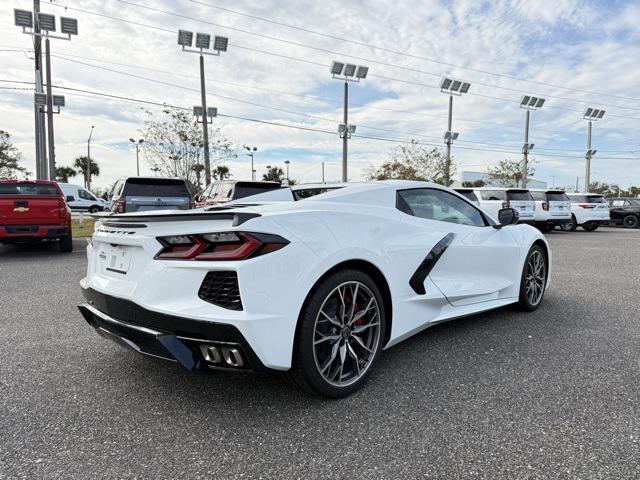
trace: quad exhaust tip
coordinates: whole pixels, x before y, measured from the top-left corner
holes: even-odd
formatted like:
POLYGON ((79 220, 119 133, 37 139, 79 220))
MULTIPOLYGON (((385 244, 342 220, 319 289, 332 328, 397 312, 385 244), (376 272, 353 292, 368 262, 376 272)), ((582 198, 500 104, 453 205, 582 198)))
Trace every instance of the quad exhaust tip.
POLYGON ((200 350, 206 362, 214 366, 220 367, 243 368, 245 367, 246 363, 240 349, 234 346, 227 345, 207 344, 200 344, 200 350))

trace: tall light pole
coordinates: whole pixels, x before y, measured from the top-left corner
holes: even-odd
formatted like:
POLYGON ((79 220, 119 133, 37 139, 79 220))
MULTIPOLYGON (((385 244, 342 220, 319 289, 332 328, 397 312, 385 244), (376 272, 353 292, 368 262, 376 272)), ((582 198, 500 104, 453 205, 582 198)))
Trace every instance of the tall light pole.
POLYGON ((592 149, 592 123, 603 118, 605 112, 604 110, 596 109, 590 107, 585 110, 585 112, 582 118, 588 120, 587 141, 585 159, 585 169, 584 192, 587 193, 589 192, 590 179, 591 159, 597 152, 597 150, 592 149))
POLYGON ((286 184, 289 185, 289 170, 290 162, 289 160, 285 160, 286 170, 286 184))
POLYGON ((338 132, 343 144, 342 167, 342 181, 347 183, 348 179, 347 152, 348 146, 348 140, 355 131, 357 126, 348 124, 348 87, 350 81, 357 82, 365 79, 368 73, 369 67, 365 66, 359 66, 342 62, 333 61, 330 71, 332 78, 344 81, 343 112, 343 123, 338 126, 338 132))
POLYGON ((522 150, 523 155, 522 174, 522 185, 525 189, 527 185, 528 167, 528 153, 534 148, 534 144, 529 142, 529 136, 530 114, 531 111, 536 110, 542 107, 546 100, 543 98, 524 95, 521 100, 520 107, 526 110, 525 115, 525 121, 524 142, 522 150))
POLYGON ((470 87, 470 83, 448 77, 444 77, 441 82, 440 86, 441 92, 447 94, 449 97, 448 116, 448 126, 443 138, 444 138, 446 146, 446 157, 444 177, 445 186, 449 186, 451 183, 451 145, 458 137, 460 133, 452 131, 452 120, 453 98, 454 95, 459 96, 468 92, 470 87))
POLYGON ((196 33, 195 50, 187 49, 187 47, 191 47, 193 42, 193 31, 178 30, 178 45, 182 46, 182 50, 186 52, 199 54, 200 77, 201 91, 201 110, 203 118, 203 139, 205 163, 205 180, 207 185, 211 184, 210 157, 208 131, 209 120, 211 110, 207 109, 204 64, 204 59, 203 55, 208 55, 219 56, 221 52, 226 52, 228 44, 228 37, 214 36, 213 49, 215 52, 204 51, 210 49, 211 39, 210 34, 196 33))
POLYGON ((136 158, 137 176, 140 176, 139 159, 139 149, 140 145, 145 141, 142 138, 137 141, 131 137, 129 140, 134 146, 135 144, 136 152, 136 158))
POLYGON ((55 39, 71 40, 71 35, 78 35, 78 27, 76 18, 60 17, 60 32, 66 36, 51 35, 56 31, 56 19, 54 15, 47 14, 40 12, 40 4, 39 0, 34 0, 33 12, 26 10, 14 9, 14 25, 21 27, 23 32, 34 37, 35 69, 36 75, 35 84, 36 88, 34 106, 35 117, 36 173, 39 178, 48 178, 55 181, 55 153, 53 119, 53 106, 60 106, 55 104, 52 92, 50 51, 50 38, 55 39), (45 156, 44 123, 44 117, 42 113, 42 105, 37 101, 38 95, 43 95, 42 86, 41 39, 44 35, 45 39, 46 73, 47 82, 46 103, 48 147, 49 158, 48 165, 45 156))
POLYGON ((255 180, 255 174, 256 170, 254 168, 254 154, 257 150, 257 147, 254 146, 252 147, 245 145, 242 146, 249 152, 245 154, 251 158, 251 181, 255 180))
POLYGON ((86 188, 90 191, 91 183, 91 158, 90 145, 94 128, 93 124, 91 127, 89 136, 87 142, 87 160, 85 168, 86 188))

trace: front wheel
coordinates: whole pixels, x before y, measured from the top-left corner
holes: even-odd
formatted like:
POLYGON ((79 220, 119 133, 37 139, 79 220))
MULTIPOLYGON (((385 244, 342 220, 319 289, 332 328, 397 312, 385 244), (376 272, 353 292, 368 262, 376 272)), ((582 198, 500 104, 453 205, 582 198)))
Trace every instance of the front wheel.
POLYGON ((90 214, 94 214, 103 210, 103 208, 99 206, 94 206, 96 205, 92 206, 88 210, 90 214))
POLYGON ((629 229, 637 228, 639 224, 639 220, 637 216, 633 215, 628 215, 626 216, 625 216, 622 223, 625 228, 631 228, 629 229))
POLYGON ((576 230, 578 225, 577 226, 577 221, 575 216, 572 213, 571 219, 570 221, 560 226, 563 231, 570 231, 572 232, 576 230))
POLYGON ((73 251, 72 235, 70 231, 69 234, 61 238, 60 239, 59 244, 59 248, 60 252, 64 253, 68 253, 73 251))
POLYGON ((519 298, 518 306, 522 309, 528 311, 533 311, 537 309, 542 301, 546 287, 548 266, 546 255, 540 246, 536 245, 531 247, 526 258, 522 274, 519 298))
POLYGON ((384 306, 380 292, 374 281, 366 274, 357 270, 345 270, 334 273, 315 286, 303 308, 299 321, 299 326, 294 349, 293 365, 289 375, 299 387, 311 393, 334 398, 346 397, 360 388, 369 375, 381 352, 386 320, 384 306))

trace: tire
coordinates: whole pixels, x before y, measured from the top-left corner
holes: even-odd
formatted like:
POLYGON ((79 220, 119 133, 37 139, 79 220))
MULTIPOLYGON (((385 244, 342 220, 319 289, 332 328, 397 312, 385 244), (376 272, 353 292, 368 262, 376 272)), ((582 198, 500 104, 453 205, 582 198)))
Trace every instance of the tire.
POLYGON ((547 282, 548 266, 548 260, 542 248, 537 245, 533 245, 528 253, 523 268, 519 296, 518 307, 522 310, 531 312, 537 309, 541 303, 543 299, 547 282), (537 269, 540 264, 540 270, 537 269), (533 271, 533 275, 529 274, 533 271))
POLYGON ((95 206, 91 206, 88 211, 90 214, 94 214, 103 210, 101 207, 97 206, 93 205, 95 206))
POLYGON ((592 232, 598 229, 599 225, 598 224, 588 223, 582 226, 582 227, 585 231, 590 232, 592 232))
POLYGON ((544 224, 538 227, 539 230, 544 233, 548 233, 552 231, 554 229, 554 225, 544 224))
POLYGON ((71 231, 69 234, 63 237, 59 240, 59 248, 60 252, 64 253, 68 253, 72 252, 73 248, 72 240, 72 236, 71 231))
POLYGON ((622 224, 625 228, 634 229, 632 228, 637 228, 640 222, 637 216, 633 215, 628 215, 623 218, 622 224))
POLYGON ((576 230, 578 225, 577 226, 577 221, 575 215, 572 214, 570 222, 563 224, 559 225, 563 231, 568 231, 572 232, 576 230))
POLYGON ((292 366, 288 376, 298 387, 309 393, 332 398, 343 398, 358 390, 365 383, 378 359, 382 349, 386 324, 386 316, 381 293, 374 281, 366 274, 358 270, 349 269, 333 273, 315 286, 308 296, 301 312, 295 341, 292 366), (349 299, 356 297, 355 307, 349 299))

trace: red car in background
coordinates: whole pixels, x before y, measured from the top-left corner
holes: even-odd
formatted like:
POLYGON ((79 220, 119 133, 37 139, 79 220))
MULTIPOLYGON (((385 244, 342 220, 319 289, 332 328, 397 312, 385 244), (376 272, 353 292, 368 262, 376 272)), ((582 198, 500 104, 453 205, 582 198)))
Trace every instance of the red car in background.
POLYGON ((0 244, 25 243, 43 241, 58 241, 61 252, 72 252, 71 212, 64 195, 57 182, 40 180, 35 181, 25 180, 0 180, 0 244))

